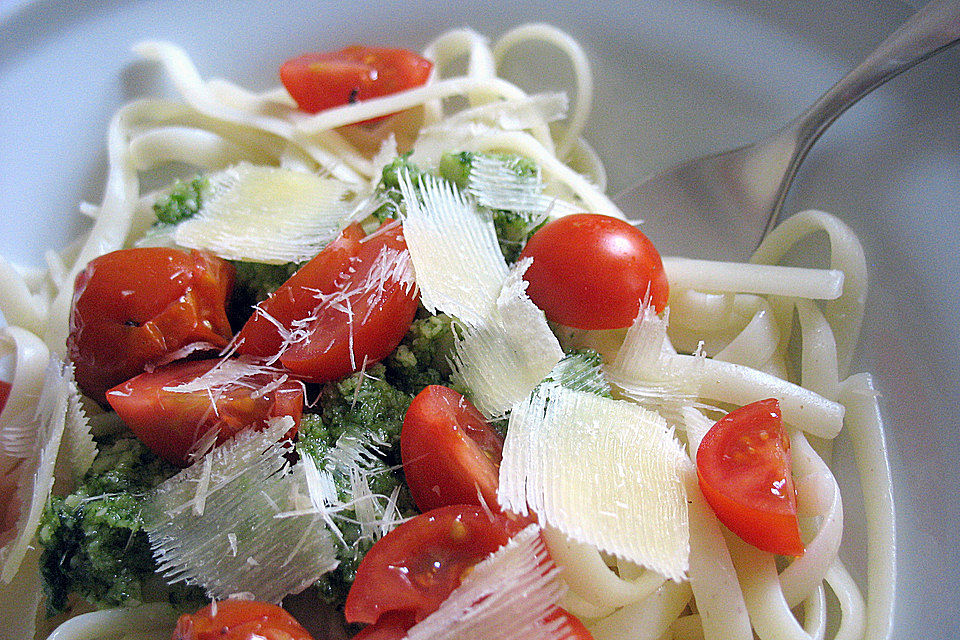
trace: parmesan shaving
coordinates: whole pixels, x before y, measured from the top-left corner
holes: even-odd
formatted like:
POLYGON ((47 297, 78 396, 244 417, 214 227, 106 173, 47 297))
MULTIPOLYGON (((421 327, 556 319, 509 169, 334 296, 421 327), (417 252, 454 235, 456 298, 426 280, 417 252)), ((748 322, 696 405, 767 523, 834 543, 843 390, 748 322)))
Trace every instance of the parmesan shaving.
POLYGON ((408 640, 513 640, 519 638, 534 640, 558 640, 574 637, 568 626, 561 619, 544 624, 543 619, 554 612, 564 591, 558 570, 550 559, 536 525, 530 525, 488 558, 478 563, 434 613, 412 627, 407 633, 408 640))
POLYGON ((322 516, 312 507, 304 465, 289 466, 285 457, 291 445, 281 440, 294 423, 286 416, 271 420, 264 432, 244 431, 229 443, 209 453, 202 463, 193 465, 159 486, 149 496, 144 507, 145 526, 161 572, 170 581, 182 581, 203 587, 211 597, 222 599, 242 590, 252 593, 260 600, 277 603, 286 595, 301 591, 337 565, 334 543, 322 516))
POLYGON ((174 240, 182 246, 207 250, 227 259, 277 264, 306 261, 312 258, 338 234, 353 209, 350 186, 337 180, 297 171, 241 163, 209 177, 210 192, 205 198, 198 214, 180 223, 174 233, 174 240))
POLYGON ((422 176, 418 184, 422 200, 417 194, 408 174, 403 173, 398 177, 407 213, 404 222, 404 233, 421 293, 421 302, 429 311, 447 313, 472 326, 480 325, 493 307, 502 283, 508 274, 508 268, 500 250, 491 216, 480 210, 451 183, 429 176, 422 176))
POLYGON ((573 539, 652 570, 672 580, 683 580, 688 567, 689 537, 687 507, 683 474, 691 463, 661 416, 638 405, 546 384, 512 409, 500 472, 499 502, 504 509, 523 514, 535 512, 544 526, 552 526, 573 539))
POLYGON ((524 260, 517 264, 505 281, 492 312, 479 327, 466 327, 457 340, 453 362, 455 380, 470 390, 475 405, 487 418, 505 414, 514 404, 523 400, 563 357, 563 352, 543 313, 526 295, 526 283, 521 276, 532 261, 524 260))

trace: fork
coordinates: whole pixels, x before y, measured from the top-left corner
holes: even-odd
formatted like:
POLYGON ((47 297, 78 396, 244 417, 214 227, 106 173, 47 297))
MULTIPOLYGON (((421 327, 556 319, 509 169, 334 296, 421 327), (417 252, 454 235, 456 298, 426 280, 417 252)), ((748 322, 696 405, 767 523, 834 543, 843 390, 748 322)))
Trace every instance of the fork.
POLYGON ((762 239, 776 223, 788 190, 800 164, 821 133, 858 100, 885 82, 960 40, 960 0, 933 0, 922 7, 905 23, 884 40, 865 60, 840 80, 809 108, 774 134, 753 144, 688 161, 638 182, 615 196, 614 200, 628 218, 657 222, 643 227, 663 254, 731 260, 749 257, 762 239))

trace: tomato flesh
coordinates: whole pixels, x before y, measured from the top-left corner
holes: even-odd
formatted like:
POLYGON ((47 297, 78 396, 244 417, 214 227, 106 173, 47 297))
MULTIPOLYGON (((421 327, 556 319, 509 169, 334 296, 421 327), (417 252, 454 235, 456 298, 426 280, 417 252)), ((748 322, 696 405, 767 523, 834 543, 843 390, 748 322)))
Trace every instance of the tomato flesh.
POLYGON ((697 452, 697 472, 701 491, 720 521, 743 540, 765 551, 782 555, 798 556, 804 553, 796 513, 796 494, 792 478, 788 438, 783 428, 779 404, 776 399, 765 399, 745 406, 730 413, 715 424, 703 438, 697 452))
POLYGON ((203 608, 193 614, 184 614, 179 619, 173 634, 173 640, 313 640, 309 633, 286 611, 277 605, 256 601, 230 599, 214 603, 203 608))
POLYGON ((364 627, 357 635, 353 636, 353 640, 402 640, 407 637, 407 633, 414 623, 412 618, 409 614, 392 612, 382 615, 376 623, 364 627))
POLYGON ((135 248, 115 251, 94 259, 77 275, 67 345, 78 385, 85 394, 103 403, 108 389, 144 371, 145 367, 159 362, 172 353, 192 343, 207 343, 214 348, 224 348, 233 334, 224 309, 233 281, 233 268, 229 263, 211 254, 198 251, 187 252, 166 248, 135 248))
POLYGON ((432 385, 425 388, 415 397, 406 414, 401 432, 400 445, 405 478, 417 507, 423 511, 453 504, 474 504, 480 506, 480 497, 492 510, 499 510, 497 495, 499 465, 502 457, 503 438, 489 426, 480 412, 462 395, 446 387, 432 385))
POLYGON ((258 373, 218 386, 211 390, 201 389, 183 392, 171 390, 176 386, 190 382, 209 372, 218 364, 218 359, 175 363, 139 375, 107 392, 106 397, 111 406, 142 442, 158 455, 174 464, 182 466, 190 462, 190 454, 204 436, 212 429, 217 429, 216 445, 222 444, 244 429, 264 427, 269 418, 291 415, 297 427, 303 414, 303 386, 290 378, 281 382, 280 373, 258 373), (265 393, 261 390, 278 382, 279 386, 265 393))
POLYGON ((669 288, 661 257, 652 243, 644 234, 625 221, 608 216, 595 214, 575 214, 556 219, 535 232, 521 253, 521 258, 534 258, 523 278, 529 283, 527 294, 551 321, 579 329, 612 329, 630 326, 638 314, 642 303, 646 297, 657 311, 662 310, 667 300, 669 288))
POLYGON ((453 589, 459 586, 466 571, 505 544, 511 535, 516 533, 515 525, 503 516, 490 513, 475 505, 450 505, 424 513, 405 522, 375 543, 361 562, 346 601, 344 612, 348 623, 374 623, 388 612, 405 613, 418 622, 437 609, 453 589))
POLYGON ((430 61, 408 50, 393 48, 366 46, 350 46, 340 50, 322 53, 308 53, 286 61, 280 68, 281 81, 300 109, 309 113, 315 113, 331 108, 387 95, 424 85, 429 78, 433 66, 430 61))
POLYGON ((279 357, 282 365, 303 380, 320 383, 341 378, 387 356, 394 350, 408 330, 415 316, 419 303, 419 297, 409 260, 409 255, 400 225, 389 220, 376 231, 363 239, 359 250, 347 269, 338 276, 335 290, 319 307, 312 309, 302 337, 290 345, 279 357))

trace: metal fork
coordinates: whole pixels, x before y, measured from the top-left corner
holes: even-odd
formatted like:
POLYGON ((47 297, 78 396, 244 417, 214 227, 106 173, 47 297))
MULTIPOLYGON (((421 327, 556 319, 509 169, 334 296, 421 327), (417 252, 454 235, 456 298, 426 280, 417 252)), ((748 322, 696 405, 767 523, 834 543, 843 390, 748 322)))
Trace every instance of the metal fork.
POLYGON ((637 183, 615 196, 614 200, 629 218, 648 221, 643 230, 664 254, 732 260, 748 257, 775 224, 794 175, 810 148, 825 129, 858 100, 885 82, 960 40, 960 0, 933 0, 921 8, 904 24, 884 40, 868 57, 817 100, 812 106, 773 135, 756 143, 725 152, 688 161, 637 183))

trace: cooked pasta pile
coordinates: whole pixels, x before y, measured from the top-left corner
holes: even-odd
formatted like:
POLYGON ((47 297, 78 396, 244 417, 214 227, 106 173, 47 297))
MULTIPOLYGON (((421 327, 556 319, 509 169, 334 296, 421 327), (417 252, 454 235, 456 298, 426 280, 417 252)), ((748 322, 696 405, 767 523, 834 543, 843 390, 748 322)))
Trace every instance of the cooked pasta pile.
MULTIPOLYGON (((804 211, 780 224, 745 265, 666 257, 664 263, 671 288, 668 309, 660 317, 647 312, 627 331, 569 331, 559 337, 564 347, 592 347, 605 356, 604 372, 618 394, 658 414, 675 433, 689 465, 706 430, 726 411, 769 396, 779 398, 791 442, 805 555, 784 562, 741 541, 718 523, 688 467, 685 486, 689 527, 688 568, 673 579, 601 550, 558 526, 542 532, 567 590, 560 603, 585 622, 598 640, 650 638, 765 639, 888 638, 894 585, 893 509, 881 418, 869 374, 849 374, 866 298, 867 272, 860 243, 845 223, 825 212, 804 211), (829 465, 832 441, 842 430, 852 444, 867 512, 867 585, 857 585, 838 557, 844 529, 840 489, 829 465), (798 242, 821 232, 829 238, 830 258, 826 269, 777 266, 798 242)), ((152 205, 168 190, 145 191, 145 177, 178 162, 210 174, 241 163, 283 167, 336 179, 350 196, 354 218, 365 216, 383 166, 406 150, 419 165, 430 167, 447 151, 510 152, 533 160, 543 172, 543 206, 553 217, 579 211, 624 216, 605 194, 605 170, 581 136, 592 98, 592 79, 585 53, 572 38, 548 25, 519 26, 492 44, 469 29, 445 32, 422 53, 435 64, 432 79, 422 87, 309 115, 299 110, 283 88, 255 94, 225 80, 201 78, 185 51, 167 42, 144 42, 133 47, 136 54, 161 65, 181 100, 142 99, 123 106, 111 120, 108 136, 109 171, 102 203, 81 205, 91 222, 89 233, 63 253, 48 253, 44 270, 24 270, 0 258, 0 307, 8 325, 0 331, 0 346, 12 359, 12 390, 0 420, 1 488, 5 496, 0 571, 4 593, 37 594, 28 598, 4 597, 1 625, 13 629, 34 616, 40 599, 34 541, 41 511, 56 482, 65 485, 85 471, 96 453, 87 422, 101 409, 82 401, 64 361, 74 278, 93 257, 142 241, 154 219, 152 205), (563 92, 530 95, 498 74, 498 64, 508 52, 531 41, 556 48, 569 59, 574 77, 570 99, 563 92), (346 126, 396 112, 400 115, 363 128, 346 126)), ((164 604, 134 610, 87 613, 68 622, 53 637, 62 640, 89 638, 169 638, 175 617, 164 604)))

